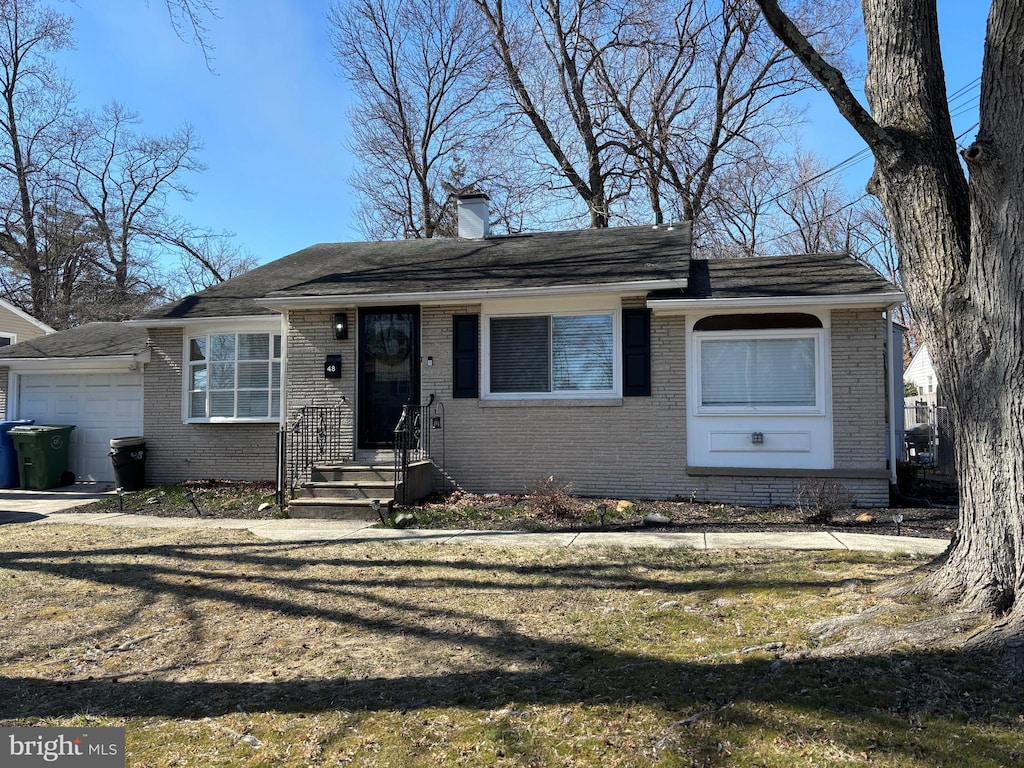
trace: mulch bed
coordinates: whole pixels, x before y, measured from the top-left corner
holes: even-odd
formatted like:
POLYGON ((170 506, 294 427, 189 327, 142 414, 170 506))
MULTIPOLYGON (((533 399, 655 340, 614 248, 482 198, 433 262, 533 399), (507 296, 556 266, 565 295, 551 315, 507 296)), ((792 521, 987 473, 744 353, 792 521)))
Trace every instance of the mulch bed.
POLYGON ((829 522, 808 522, 798 508, 778 506, 766 508, 683 501, 640 501, 627 506, 614 499, 575 499, 570 507, 556 511, 537 509, 526 495, 477 495, 458 492, 410 509, 416 517, 416 528, 461 528, 486 530, 571 531, 625 531, 656 528, 660 530, 686 532, 800 532, 837 531, 950 539, 957 526, 958 511, 955 507, 847 509, 836 511, 829 522), (606 510, 605 520, 601 522, 599 508, 603 504, 606 510), (652 514, 668 520, 651 524, 652 514), (896 517, 902 517, 898 527, 896 517))
MULTIPOLYGON (((626 501, 618 499, 600 499, 548 494, 471 494, 459 491, 432 499, 408 509, 415 517, 414 527, 557 532, 562 531, 624 531, 656 528, 667 531, 740 532, 848 531, 864 533, 940 538, 950 538, 957 527, 956 493, 949 483, 932 480, 915 487, 916 496, 933 500, 936 506, 837 510, 829 522, 808 522, 805 513, 794 507, 752 507, 692 501, 626 501), (665 520, 652 525, 651 515, 658 515, 665 520), (606 515, 601 519, 600 505, 604 505, 606 515), (898 527, 894 519, 903 517, 898 527)), ((163 517, 268 518, 280 516, 271 484, 206 480, 125 494, 123 501, 115 497, 74 509, 80 512, 114 511, 163 517)))

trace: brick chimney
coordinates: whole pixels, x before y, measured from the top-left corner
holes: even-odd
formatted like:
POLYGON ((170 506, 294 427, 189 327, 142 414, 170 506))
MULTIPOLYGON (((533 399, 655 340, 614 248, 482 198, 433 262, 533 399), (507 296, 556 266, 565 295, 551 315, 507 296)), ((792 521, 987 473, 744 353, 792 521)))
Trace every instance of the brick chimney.
POLYGON ((489 234, 489 197, 483 193, 469 193, 458 196, 457 201, 458 236, 463 239, 486 239, 489 234))

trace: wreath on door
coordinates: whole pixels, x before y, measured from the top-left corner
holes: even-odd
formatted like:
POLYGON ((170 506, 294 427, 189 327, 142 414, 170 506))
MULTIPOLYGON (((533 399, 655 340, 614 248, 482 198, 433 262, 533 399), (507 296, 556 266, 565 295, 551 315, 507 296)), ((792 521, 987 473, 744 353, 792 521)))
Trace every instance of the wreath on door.
POLYGON ((410 335, 397 327, 391 325, 374 334, 368 342, 368 351, 371 358, 390 365, 401 363, 409 358, 412 347, 410 335))

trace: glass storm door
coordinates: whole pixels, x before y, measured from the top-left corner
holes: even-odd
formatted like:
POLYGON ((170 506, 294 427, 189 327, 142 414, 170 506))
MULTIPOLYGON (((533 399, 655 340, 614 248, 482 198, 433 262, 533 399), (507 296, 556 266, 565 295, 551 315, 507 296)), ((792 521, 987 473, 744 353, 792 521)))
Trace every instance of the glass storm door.
POLYGON ((394 441, 393 431, 401 416, 402 406, 416 401, 419 389, 419 307, 396 307, 379 309, 362 309, 359 313, 359 367, 358 448, 391 447, 394 441))

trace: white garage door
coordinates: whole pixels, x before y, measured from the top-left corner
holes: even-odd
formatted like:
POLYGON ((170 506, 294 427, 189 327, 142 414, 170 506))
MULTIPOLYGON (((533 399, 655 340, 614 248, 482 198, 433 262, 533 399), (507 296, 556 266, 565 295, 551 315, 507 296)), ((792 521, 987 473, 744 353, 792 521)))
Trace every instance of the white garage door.
POLYGON ((20 377, 18 418, 32 418, 39 424, 76 425, 72 433, 69 455, 69 468, 79 480, 113 481, 114 477, 109 452, 109 440, 114 437, 141 435, 143 426, 142 404, 143 400, 142 373, 93 374, 24 374, 20 377))

